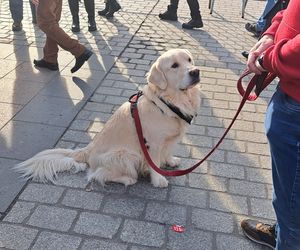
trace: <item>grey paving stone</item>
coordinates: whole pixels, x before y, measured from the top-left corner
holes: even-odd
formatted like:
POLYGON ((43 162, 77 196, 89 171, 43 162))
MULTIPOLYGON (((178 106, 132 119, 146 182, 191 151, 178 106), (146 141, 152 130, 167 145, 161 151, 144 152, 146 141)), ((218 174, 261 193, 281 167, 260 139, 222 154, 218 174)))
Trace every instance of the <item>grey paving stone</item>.
POLYGON ((78 249, 78 247, 81 241, 81 238, 64 234, 60 234, 49 232, 45 232, 44 230, 39 236, 32 249, 35 250, 67 250, 65 249, 71 250, 75 249, 74 250, 78 249))
POLYGON ((266 196, 266 190, 265 185, 261 183, 257 183, 245 181, 235 180, 233 179, 229 181, 229 192, 236 194, 244 195, 261 198, 265 198, 266 196))
POLYGON ((62 201, 62 204, 66 205, 66 206, 79 208, 93 210, 98 210, 100 207, 103 197, 103 195, 98 193, 78 190, 68 190, 62 201))
POLYGON ((146 199, 152 199, 161 200, 165 200, 167 196, 167 189, 165 188, 154 188, 150 182, 143 181, 139 181, 134 185, 129 187, 129 192, 130 194, 138 197, 142 197, 146 199))
POLYGON ((121 223, 121 219, 105 215, 85 212, 81 213, 79 218, 75 226, 74 231, 78 233, 87 235, 92 236, 98 236, 100 237, 112 239, 115 234, 116 234, 119 227, 121 223))
MULTIPOLYGON (((0 213, 4 213, 17 195, 21 190, 25 184, 25 180, 20 178, 18 173, 17 173, 12 169, 18 162, 18 161, 1 158, 0 159, 0 209, 0 213)), ((0 133, 0 135, 0 153, 1 151, 1 144, 2 138, 0 133)))
POLYGON ((219 177, 208 175, 206 175, 196 174, 193 173, 189 175, 189 186, 191 187, 205 189, 209 190, 222 191, 227 191, 226 180, 227 179, 219 177))
POLYGON ((23 110, 16 115, 15 120, 31 122, 32 121, 39 123, 52 125, 59 126, 67 127, 74 118, 81 108, 84 103, 78 100, 73 100, 69 99, 50 96, 46 96, 38 95, 30 101, 23 110))
POLYGON ((197 189, 188 188, 184 187, 180 187, 172 186, 171 189, 170 194, 169 201, 184 205, 194 206, 198 207, 203 208, 207 207, 207 200, 208 192, 197 189))
POLYGON ((276 216, 273 207, 272 202, 271 200, 254 198, 250 198, 251 213, 253 216, 265 218, 271 220, 276 220, 276 216))
POLYGON ((55 183, 55 185, 57 185, 74 188, 85 188, 88 183, 86 176, 86 172, 82 172, 74 174, 70 173, 63 173, 59 174, 57 179, 55 183))
POLYGON ((30 245, 36 236, 38 232, 38 230, 33 229, 21 226, 5 224, 6 223, 1 223, 0 226, 0 246, 3 245, 4 249, 14 249, 19 250, 28 249, 30 245))
POLYGON ((125 220, 125 221, 122 232, 121 233, 121 238, 124 242, 140 244, 140 245, 149 246, 159 247, 163 245, 165 240, 165 230, 163 226, 158 224, 145 222, 143 221, 125 220))
POLYGON ((153 202, 149 202, 147 205, 145 219, 150 221, 162 223, 167 224, 177 224, 184 225, 186 224, 186 220, 187 212, 185 207, 183 206, 159 203, 153 202))
POLYGON ((247 197, 232 195, 224 193, 218 192, 210 192, 209 196, 210 196, 209 202, 210 204, 210 208, 226 212, 229 212, 241 214, 248 214, 248 210, 247 197))
POLYGON ((32 123, 17 121, 12 121, 7 124, 1 131, 0 146, 0 157, 8 157, 10 158, 24 160, 45 149, 52 148, 59 138, 65 129, 61 127, 57 127, 41 124, 32 123), (9 147, 7 144, 9 141, 9 147))
POLYGON ((3 220, 3 221, 15 223, 21 223, 30 215, 32 211, 35 206, 35 203, 29 202, 25 202, 19 201, 15 203, 13 207, 3 220))
MULTIPOLYGON (((45 84, 38 82, 28 81, 16 79, 1 78, 3 79, 0 79, 0 100, 3 102, 23 105, 29 102, 45 85, 45 84)), ((3 44, 1 44, 2 48, 3 44)))
POLYGON ((88 99, 99 84, 101 80, 103 77, 98 80, 99 79, 90 79, 82 77, 81 78, 77 77, 65 76, 58 75, 54 77, 40 93, 41 95, 52 96, 63 98, 66 98, 80 100, 84 100, 88 99))
POLYGON ((80 248, 83 250, 91 250, 99 249, 107 250, 105 249, 114 250, 125 250, 127 249, 127 245, 126 244, 110 242, 102 240, 92 240, 88 239, 90 240, 85 240, 85 241, 82 247, 80 248))
POLYGON ((266 248, 262 248, 257 244, 253 242, 252 242, 246 238, 237 237, 230 235, 217 235, 216 243, 217 245, 217 249, 220 250, 229 250, 227 249, 234 250, 242 250, 240 249, 247 250, 253 250, 264 249, 266 248))
POLYGON ((169 238, 167 246, 167 249, 178 250, 186 249, 209 250, 213 250, 213 234, 211 233, 205 232, 198 230, 187 230, 182 233, 178 233, 173 231, 169 228, 168 235, 169 233, 169 238))
POLYGON ((39 205, 35 210, 28 221, 27 224, 33 226, 48 229, 63 231, 68 231, 70 228, 77 214, 77 212, 73 210, 69 209, 62 208, 42 205, 39 205))
POLYGON ((20 105, 11 104, 7 103, 0 103, 0 129, 14 117, 16 113, 17 113, 21 110, 22 106, 20 105))
POLYGON ((40 184, 34 183, 30 183, 25 189, 20 196, 20 199, 23 200, 38 202, 45 203, 54 204, 52 203, 57 203, 62 194, 64 190, 64 188, 51 185, 40 184))
POLYGON ((131 217, 139 217, 142 213, 144 210, 145 206, 145 202, 142 200, 138 199, 134 199, 126 197, 123 198, 109 197, 106 201, 104 205, 103 212, 113 214, 121 215, 131 217))
POLYGON ((192 222, 196 227, 200 229, 213 231, 217 232, 232 233, 233 231, 233 226, 234 224, 233 217, 231 214, 213 211, 211 210, 197 209, 193 209, 192 214, 192 222))
POLYGON ((7 59, 5 60, 0 60, 0 78, 4 77, 4 76, 9 74, 10 72, 14 71, 15 67, 16 67, 22 63, 22 62, 15 61, 11 60, 7 60, 7 59))

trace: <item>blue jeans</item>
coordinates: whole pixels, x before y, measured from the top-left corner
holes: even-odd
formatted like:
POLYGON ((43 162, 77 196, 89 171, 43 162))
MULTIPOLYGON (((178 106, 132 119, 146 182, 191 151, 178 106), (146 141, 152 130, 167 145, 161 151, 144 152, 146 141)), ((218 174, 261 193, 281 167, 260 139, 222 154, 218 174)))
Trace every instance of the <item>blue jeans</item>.
MULTIPOLYGON (((23 0, 9 0, 9 6, 12 17, 12 18, 14 21, 15 22, 21 22, 23 19, 23 0)), ((29 0, 32 14, 33 19, 36 19, 36 14, 35 7, 31 2, 30 0, 29 0)))
POLYGON ((279 86, 276 91, 271 100, 268 107, 265 122, 265 128, 270 147, 272 166, 273 186, 274 190, 273 195, 273 205, 277 219, 277 241, 276 250, 300 250, 300 102, 295 101, 284 93, 279 86))
POLYGON ((278 0, 267 0, 267 2, 265 6, 264 10, 262 14, 258 20, 256 24, 256 27, 257 31, 261 32, 264 29, 266 22, 265 18, 266 16, 272 9, 275 5, 278 0))

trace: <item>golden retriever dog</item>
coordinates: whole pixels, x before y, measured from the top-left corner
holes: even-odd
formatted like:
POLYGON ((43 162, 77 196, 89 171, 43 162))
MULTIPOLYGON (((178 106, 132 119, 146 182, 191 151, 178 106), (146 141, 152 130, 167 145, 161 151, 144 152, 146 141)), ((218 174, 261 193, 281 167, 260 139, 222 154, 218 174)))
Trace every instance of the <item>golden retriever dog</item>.
MULTIPOLYGON (((118 182, 127 186, 136 183, 139 175, 150 172, 151 182, 155 187, 168 187, 167 179, 153 170, 148 165, 141 149, 130 109, 130 103, 126 102, 113 114, 104 127, 85 148, 77 149, 53 149, 42 151, 31 158, 17 165, 16 169, 25 177, 43 181, 55 182, 56 173, 70 170, 81 171, 88 169, 87 173, 88 181, 95 180, 103 185, 107 182, 118 182)), ((190 121, 196 114, 200 102, 199 69, 194 64, 191 53, 187 50, 181 49, 172 49, 160 56, 152 66, 147 76, 148 84, 143 87, 143 94, 138 101, 138 109, 145 139, 148 147, 149 153, 154 163, 158 166, 168 165, 175 166, 179 163, 179 159, 172 156, 172 150, 175 144, 181 140, 190 121)))

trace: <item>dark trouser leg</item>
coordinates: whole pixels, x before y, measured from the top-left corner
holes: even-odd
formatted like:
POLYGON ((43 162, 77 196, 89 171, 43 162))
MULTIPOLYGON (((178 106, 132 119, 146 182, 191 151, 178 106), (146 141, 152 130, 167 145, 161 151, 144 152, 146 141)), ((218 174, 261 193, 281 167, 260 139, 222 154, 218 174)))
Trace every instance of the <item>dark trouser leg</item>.
POLYGON ((187 0, 187 2, 189 6, 190 12, 190 16, 191 14, 192 19, 197 20, 201 19, 200 11, 200 7, 198 1, 199 0, 187 0))
POLYGON ((36 16, 36 8, 34 4, 29 0, 31 10, 32 16, 32 23, 36 24, 37 23, 36 16))
POLYGON ((95 19, 95 7, 94 0, 84 0, 84 3, 86 11, 88 14, 88 30, 91 31, 96 31, 97 29, 95 19))
POLYGON ((23 18, 23 0, 9 0, 9 5, 11 14, 14 21, 15 22, 21 22, 23 18))
POLYGON ((176 12, 178 7, 179 1, 180 0, 170 0, 170 5, 169 5, 171 9, 176 10, 176 12))
POLYGON ((68 0, 69 5, 72 16, 72 25, 71 30, 74 32, 78 32, 80 31, 79 16, 79 0, 68 0))

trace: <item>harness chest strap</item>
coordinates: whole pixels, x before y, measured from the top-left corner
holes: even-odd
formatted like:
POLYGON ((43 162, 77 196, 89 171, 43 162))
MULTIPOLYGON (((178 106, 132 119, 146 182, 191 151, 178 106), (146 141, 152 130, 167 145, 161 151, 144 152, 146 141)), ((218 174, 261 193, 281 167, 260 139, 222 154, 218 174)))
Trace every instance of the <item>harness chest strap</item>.
POLYGON ((259 95, 263 90, 266 87, 273 81, 276 76, 273 74, 265 72, 261 75, 257 75, 253 76, 245 90, 242 84, 242 79, 251 73, 247 70, 245 70, 239 79, 237 83, 237 87, 239 92, 243 97, 237 110, 230 124, 223 134, 218 142, 203 159, 191 167, 186 169, 180 170, 174 170, 170 171, 162 169, 155 164, 152 160, 148 152, 147 146, 145 145, 141 122, 139 116, 137 105, 138 100, 142 93, 141 91, 129 98, 129 102, 131 103, 131 113, 133 117, 140 145, 146 159, 151 168, 160 174, 166 176, 180 176, 185 175, 191 172, 199 166, 216 150, 223 140, 231 128, 244 105, 247 100, 252 101, 256 100, 259 95), (251 91, 255 88, 255 93, 251 95, 251 91))

